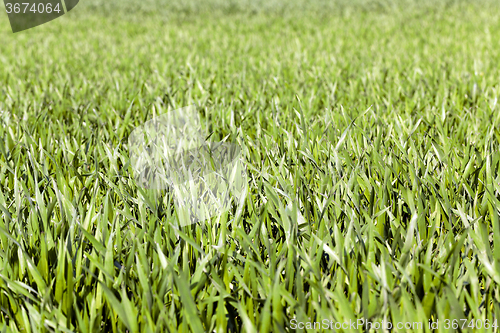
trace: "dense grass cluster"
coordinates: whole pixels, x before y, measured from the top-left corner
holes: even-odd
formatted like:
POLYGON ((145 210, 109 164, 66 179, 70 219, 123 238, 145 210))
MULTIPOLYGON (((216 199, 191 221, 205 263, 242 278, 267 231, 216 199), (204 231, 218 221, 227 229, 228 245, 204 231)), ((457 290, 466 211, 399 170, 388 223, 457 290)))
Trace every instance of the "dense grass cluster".
POLYGON ((240 2, 183 2, 158 12, 163 2, 146 1, 141 9, 132 0, 109 6, 96 0, 82 0, 80 6, 60 19, 20 34, 10 34, 6 15, 0 15, 0 327, 9 332, 88 332, 92 331, 167 332, 291 332, 291 321, 369 319, 373 321, 412 322, 463 318, 495 321, 500 313, 500 153, 500 67, 500 6, 491 1, 426 2, 421 8, 416 1, 385 2, 366 1, 327 3, 273 1, 276 11, 240 2), (177 228, 170 192, 141 189, 134 183, 127 144, 130 131, 158 114, 196 103, 205 127, 214 139, 239 143, 247 166, 249 189, 242 206, 206 223, 177 228))

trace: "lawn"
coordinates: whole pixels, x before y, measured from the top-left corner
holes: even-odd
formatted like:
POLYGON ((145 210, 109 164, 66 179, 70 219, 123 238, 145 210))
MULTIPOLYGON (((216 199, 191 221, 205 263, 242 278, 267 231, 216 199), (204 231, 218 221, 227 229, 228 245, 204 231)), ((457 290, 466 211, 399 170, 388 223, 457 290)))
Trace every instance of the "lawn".
MULTIPOLYGON (((467 331, 499 331, 500 299, 500 43, 500 4, 492 0, 468 1, 364 0, 314 1, 187 0, 110 1, 82 0, 74 10, 53 22, 12 35, 6 14, 0 14, 0 329, 4 332, 315 332, 358 320, 413 325, 397 332, 430 332, 429 323, 438 323, 436 332, 467 331), (135 181, 128 136, 149 120, 193 104, 210 139, 238 144, 246 171, 247 191, 230 209, 206 221, 180 227, 170 190, 143 188, 135 181), (314 322, 326 322, 330 327, 314 327, 314 322)), ((381 331, 361 325, 337 330, 347 332, 381 331)))

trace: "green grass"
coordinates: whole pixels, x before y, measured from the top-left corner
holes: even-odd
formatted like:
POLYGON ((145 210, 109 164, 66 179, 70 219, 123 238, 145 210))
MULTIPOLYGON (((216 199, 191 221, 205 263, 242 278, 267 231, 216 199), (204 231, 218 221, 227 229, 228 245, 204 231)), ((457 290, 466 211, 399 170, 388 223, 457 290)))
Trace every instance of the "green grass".
MULTIPOLYGON (((77 9, 56 21, 19 34, 10 34, 6 15, 0 15, 0 323, 3 332, 88 332, 92 331, 137 332, 269 332, 294 331, 290 322, 331 320, 341 322, 363 318, 373 321, 418 322, 464 318, 494 321, 500 313, 500 153, 500 66, 500 6, 491 1, 424 2, 344 1, 336 4, 276 1, 262 7, 242 1, 225 2, 214 0, 197 7, 195 0, 183 4, 147 1, 140 7, 128 0, 112 6, 101 1, 83 0, 77 9), (132 174, 127 143, 129 133, 153 116, 194 103, 198 105, 203 124, 216 140, 229 139, 240 144, 247 167, 249 190, 241 210, 235 209, 206 223, 175 229, 176 214, 169 193, 137 188, 132 174)), ((441 324, 439 332, 451 332, 441 324)))

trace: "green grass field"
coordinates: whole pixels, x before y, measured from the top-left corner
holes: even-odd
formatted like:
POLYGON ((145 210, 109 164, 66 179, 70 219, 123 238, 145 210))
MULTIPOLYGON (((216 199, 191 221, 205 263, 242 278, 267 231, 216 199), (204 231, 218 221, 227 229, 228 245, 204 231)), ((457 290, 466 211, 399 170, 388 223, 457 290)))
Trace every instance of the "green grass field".
MULTIPOLYGON (((358 320, 423 323, 397 332, 431 332, 427 323, 439 321, 439 332, 498 331, 500 310, 500 105, 500 5, 493 1, 311 1, 166 1, 160 0, 111 2, 82 0, 78 7, 60 19, 18 34, 11 34, 6 14, 0 14, 0 327, 2 332, 253 332, 322 331, 314 328, 301 330, 296 323, 331 321, 341 323, 358 320), (132 130, 155 116, 192 104, 196 104, 203 123, 214 139, 239 143, 247 169, 248 189, 243 205, 203 224, 175 228, 176 215, 169 192, 138 188, 132 174, 127 139, 132 130)), ((339 330, 364 332, 366 327, 339 330)))

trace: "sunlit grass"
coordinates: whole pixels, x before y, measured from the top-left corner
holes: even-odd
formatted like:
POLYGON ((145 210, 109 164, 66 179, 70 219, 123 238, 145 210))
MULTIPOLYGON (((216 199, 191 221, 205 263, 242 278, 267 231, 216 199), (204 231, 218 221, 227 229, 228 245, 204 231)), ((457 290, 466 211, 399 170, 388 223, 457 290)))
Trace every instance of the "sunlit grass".
POLYGON ((364 12, 360 2, 330 11, 303 10, 303 1, 283 11, 247 11, 243 5, 204 15, 182 6, 167 16, 145 9, 122 16, 99 15, 100 2, 90 3, 51 23, 20 34, 0 32, 0 321, 7 332, 77 331, 186 332, 275 332, 291 330, 290 322, 330 319, 339 322, 361 319, 427 323, 429 319, 498 319, 500 290, 500 179, 499 175, 500 15, 493 1, 474 6, 466 1, 417 7, 412 1, 379 7, 368 1, 364 12), (127 144, 130 131, 156 115, 193 104, 198 105, 202 122, 214 142, 227 137, 240 144, 247 168, 249 190, 241 210, 234 209, 206 223, 180 228, 173 227, 177 218, 169 192, 138 189, 133 177, 127 144))

